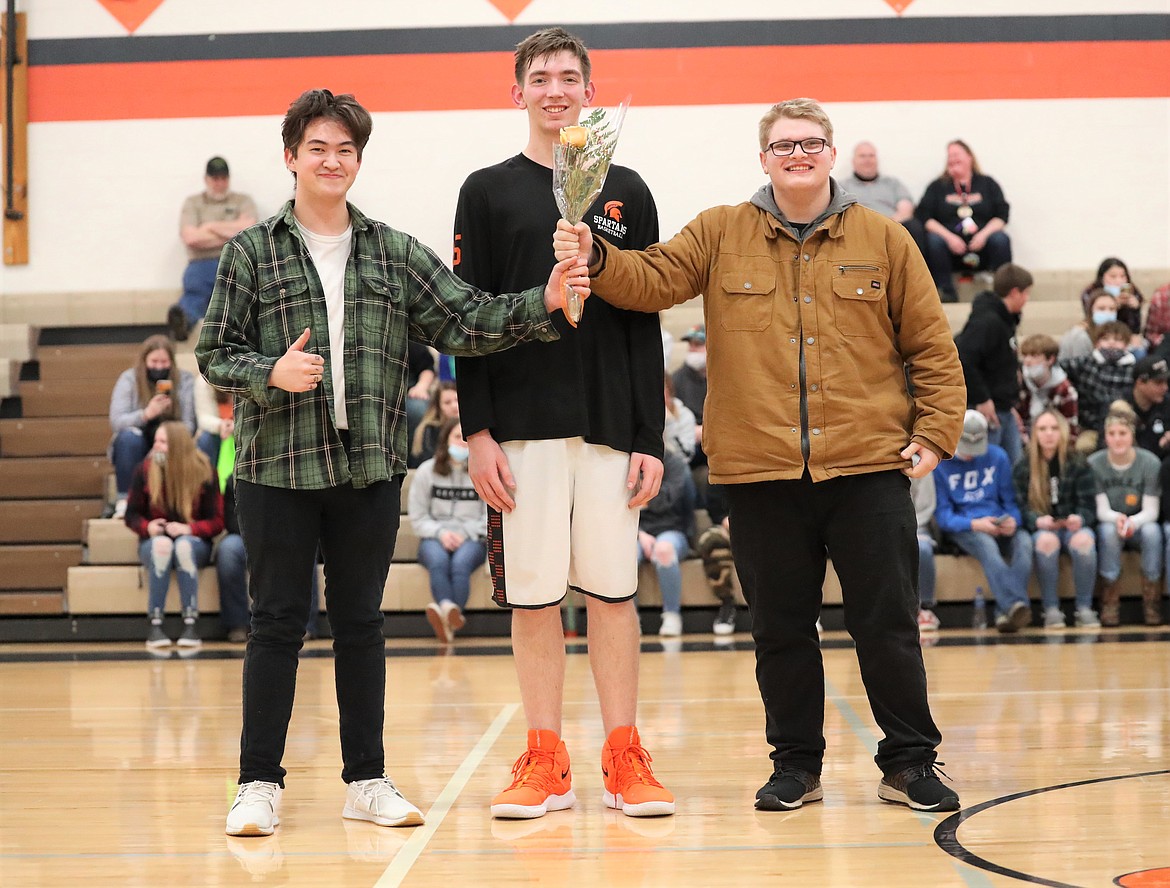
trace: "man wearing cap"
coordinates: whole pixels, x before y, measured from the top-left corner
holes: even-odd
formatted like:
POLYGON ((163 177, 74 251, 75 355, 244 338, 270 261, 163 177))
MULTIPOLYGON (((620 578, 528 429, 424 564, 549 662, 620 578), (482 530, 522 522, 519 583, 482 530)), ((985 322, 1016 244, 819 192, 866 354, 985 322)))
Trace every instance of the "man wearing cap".
POLYGON ((683 359, 683 365, 672 374, 671 380, 675 395, 695 415, 695 451, 691 461, 692 467, 706 466, 707 461, 702 449, 702 436, 703 409, 707 391, 707 359, 705 326, 701 324, 695 326, 682 336, 681 340, 687 343, 688 349, 683 359))
POLYGON ((225 159, 217 156, 210 159, 205 167, 205 190, 186 199, 181 210, 180 235, 188 253, 189 263, 183 275, 183 292, 178 302, 170 307, 167 314, 167 323, 172 339, 182 341, 187 339, 191 328, 203 318, 212 295, 221 249, 231 238, 257 221, 257 208, 250 197, 230 190, 229 168, 225 159))
POLYGON ((1135 441, 1136 445, 1151 452, 1161 460, 1170 455, 1170 403, 1166 398, 1170 376, 1170 366, 1166 358, 1155 355, 1149 355, 1137 361, 1134 367, 1134 382, 1132 388, 1122 397, 1133 406, 1137 419, 1135 441))
POLYGON ((1014 493, 1011 466, 1004 449, 989 442, 989 423, 980 411, 966 410, 962 433, 953 460, 941 463, 934 470, 936 493, 935 519, 940 532, 949 535, 958 546, 980 562, 996 603, 996 629, 1002 633, 1014 632, 1030 624, 1032 619, 1028 587, 1032 564, 1032 547, 1029 534, 1020 531, 1021 516, 1014 493))

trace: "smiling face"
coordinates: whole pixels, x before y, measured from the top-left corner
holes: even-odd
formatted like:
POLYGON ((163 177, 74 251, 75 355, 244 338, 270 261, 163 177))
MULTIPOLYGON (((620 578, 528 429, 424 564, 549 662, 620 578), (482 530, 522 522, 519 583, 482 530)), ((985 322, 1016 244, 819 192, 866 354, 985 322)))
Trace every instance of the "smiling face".
POLYGON ((953 181, 967 183, 971 180, 973 169, 973 157, 961 146, 952 142, 947 149, 947 159, 946 166, 947 172, 953 181))
POLYGON ((284 149, 286 167, 296 175, 296 200, 342 201, 353 184, 361 164, 357 147, 348 131, 335 120, 321 117, 314 120, 306 126, 303 139, 295 150, 284 149))
MULTIPOLYGON (((823 196, 827 203, 829 191, 829 177, 836 160, 836 148, 827 145, 819 154, 807 154, 802 147, 797 147, 792 155, 778 157, 766 148, 760 154, 760 160, 763 168, 771 180, 777 200, 811 201, 823 196)), ((827 139, 827 134, 821 125, 811 120, 780 117, 774 122, 769 131, 766 140, 767 145, 780 141, 798 141, 812 138, 827 139)))
POLYGON ((524 74, 523 83, 512 85, 512 98, 517 107, 525 109, 528 114, 531 135, 539 134, 550 140, 559 140, 560 128, 577 124, 583 108, 588 107, 594 94, 593 84, 585 80, 580 59, 573 53, 566 50, 536 58, 524 74))

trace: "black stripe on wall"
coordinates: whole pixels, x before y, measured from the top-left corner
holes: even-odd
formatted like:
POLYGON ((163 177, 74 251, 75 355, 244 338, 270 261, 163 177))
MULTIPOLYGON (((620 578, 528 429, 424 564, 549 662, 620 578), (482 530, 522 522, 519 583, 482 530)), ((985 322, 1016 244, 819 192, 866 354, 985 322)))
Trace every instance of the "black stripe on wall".
MULTIPOLYGON (((1170 14, 915 18, 820 20, 719 21, 581 25, 571 28, 593 49, 648 49, 775 45, 802 46, 845 44, 1126 41, 1170 40, 1170 14)), ((139 36, 30 40, 29 65, 55 65, 365 55, 428 54, 512 51, 517 43, 538 29, 538 25, 504 26, 161 36, 139 36)))

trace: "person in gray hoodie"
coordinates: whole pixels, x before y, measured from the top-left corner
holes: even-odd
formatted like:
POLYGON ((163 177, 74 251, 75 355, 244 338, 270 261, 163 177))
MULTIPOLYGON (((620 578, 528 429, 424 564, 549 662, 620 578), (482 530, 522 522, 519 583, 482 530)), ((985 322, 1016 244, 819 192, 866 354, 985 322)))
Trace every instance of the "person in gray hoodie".
POLYGON ((455 634, 466 622, 463 612, 469 596, 471 573, 486 560, 487 508, 476 492, 467 472, 468 450, 458 418, 448 418, 440 426, 434 456, 416 469, 409 493, 408 517, 420 541, 419 558, 429 572, 433 601, 427 604, 426 616, 440 643, 451 644, 455 634))

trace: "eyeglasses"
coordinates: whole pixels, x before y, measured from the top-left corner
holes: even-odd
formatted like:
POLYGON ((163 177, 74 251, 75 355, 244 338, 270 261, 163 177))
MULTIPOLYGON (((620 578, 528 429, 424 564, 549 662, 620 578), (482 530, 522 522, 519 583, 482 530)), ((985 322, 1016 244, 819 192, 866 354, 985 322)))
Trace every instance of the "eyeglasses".
POLYGON ((826 139, 820 138, 808 138, 799 141, 783 140, 777 141, 768 145, 765 150, 770 151, 773 155, 782 157, 792 155, 799 146, 803 154, 820 154, 828 144, 826 139))

